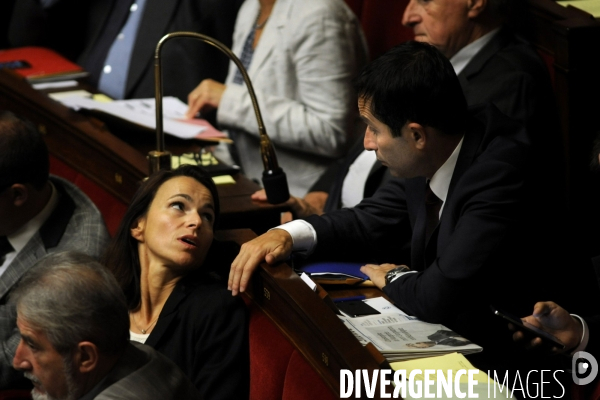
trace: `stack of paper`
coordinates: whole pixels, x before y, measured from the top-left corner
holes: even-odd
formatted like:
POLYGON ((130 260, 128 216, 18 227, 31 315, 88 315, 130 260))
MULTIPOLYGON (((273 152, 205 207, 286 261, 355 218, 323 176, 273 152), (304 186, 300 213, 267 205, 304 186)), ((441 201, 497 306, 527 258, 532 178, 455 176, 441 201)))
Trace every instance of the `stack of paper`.
MULTIPOLYGON (((99 101, 77 90, 72 96, 61 92, 59 96, 52 94, 51 96, 68 107, 77 110, 81 108, 100 111, 130 122, 134 124, 154 130, 156 130, 155 99, 139 99, 108 101, 99 101)), ((195 139, 211 141, 228 141, 227 135, 213 127, 208 121, 201 119, 185 119, 187 105, 175 97, 163 97, 163 129, 164 133, 183 139, 195 139)))
POLYGON ((384 299, 377 302, 366 303, 379 310, 381 314, 350 318, 345 316, 338 316, 348 328, 363 345, 371 342, 389 362, 402 360, 436 356, 456 352, 463 354, 469 354, 482 351, 482 347, 471 342, 443 325, 427 323, 406 314, 394 306, 383 308, 383 304, 377 303, 389 303, 384 299))

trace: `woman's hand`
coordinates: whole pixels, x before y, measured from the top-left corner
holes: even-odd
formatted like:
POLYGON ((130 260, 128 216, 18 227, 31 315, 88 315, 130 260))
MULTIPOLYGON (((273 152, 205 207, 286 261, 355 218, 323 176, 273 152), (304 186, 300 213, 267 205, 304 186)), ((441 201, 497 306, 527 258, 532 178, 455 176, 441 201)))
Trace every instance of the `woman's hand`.
POLYGON ((286 260, 292 252, 293 240, 291 236, 287 231, 280 229, 272 229, 248 242, 244 243, 241 247, 240 251, 231 266, 228 282, 228 288, 234 296, 241 292, 245 291, 251 276, 262 261, 266 262, 270 264, 286 260))
POLYGON ((207 112, 218 108, 224 91, 227 86, 211 79, 204 79, 188 96, 188 110, 186 114, 186 118, 192 118, 199 112, 207 112))

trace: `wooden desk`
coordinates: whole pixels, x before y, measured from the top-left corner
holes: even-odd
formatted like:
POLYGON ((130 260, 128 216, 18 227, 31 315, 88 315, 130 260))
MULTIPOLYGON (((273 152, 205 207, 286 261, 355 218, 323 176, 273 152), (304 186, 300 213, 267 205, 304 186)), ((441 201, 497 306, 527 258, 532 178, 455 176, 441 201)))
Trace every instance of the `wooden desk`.
MULTIPOLYGON (((148 175, 147 152, 155 147, 155 135, 150 135, 146 138, 138 132, 112 132, 105 122, 73 111, 53 100, 43 93, 34 89, 22 78, 11 71, 0 70, 0 109, 10 110, 34 122, 45 136, 50 153, 97 184, 124 204, 128 204, 136 190, 139 182, 148 175)), ((259 189, 258 185, 239 173, 234 176, 236 185, 220 185, 218 189, 221 203, 221 216, 220 229, 251 228, 259 234, 280 223, 280 213, 288 209, 284 207, 255 203, 250 200, 250 194, 259 189)), ((172 139, 167 141, 167 149, 179 154, 200 147, 198 143, 172 139)))
MULTIPOLYGON (((343 324, 322 298, 328 294, 321 289, 315 294, 288 265, 283 263, 273 266, 263 263, 253 275, 249 286, 243 295, 248 297, 270 318, 297 349, 333 392, 339 395, 340 385, 340 369, 347 369, 354 371, 358 369, 367 369, 371 375, 374 369, 389 368, 389 364, 374 346, 363 347, 350 331, 343 324)), ((218 240, 230 240, 241 244, 255 237, 254 233, 248 230, 231 230, 218 232, 218 240)), ((379 387, 376 392, 378 397, 379 387)))

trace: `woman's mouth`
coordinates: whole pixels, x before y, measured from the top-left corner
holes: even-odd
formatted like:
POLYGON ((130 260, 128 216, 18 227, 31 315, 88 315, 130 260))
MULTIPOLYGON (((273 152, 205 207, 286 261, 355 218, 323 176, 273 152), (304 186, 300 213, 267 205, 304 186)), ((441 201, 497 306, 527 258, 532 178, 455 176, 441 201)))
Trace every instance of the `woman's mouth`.
POLYGON ((194 237, 189 236, 185 236, 180 238, 179 239, 179 240, 189 245, 196 247, 198 247, 198 245, 194 237))

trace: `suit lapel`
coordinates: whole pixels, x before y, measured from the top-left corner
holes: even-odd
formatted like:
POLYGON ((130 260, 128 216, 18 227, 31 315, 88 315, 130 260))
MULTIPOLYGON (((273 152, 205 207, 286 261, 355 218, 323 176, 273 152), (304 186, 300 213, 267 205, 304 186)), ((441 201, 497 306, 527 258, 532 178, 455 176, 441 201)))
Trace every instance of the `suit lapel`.
MULTIPOLYGON (((258 44, 253 55, 252 61, 248 72, 250 76, 256 76, 256 72, 259 71, 268 59, 271 53, 274 49, 279 38, 284 37, 279 32, 288 22, 289 9, 291 6, 291 1, 287 0, 278 0, 273 7, 272 12, 261 36, 258 44)), ((248 35, 249 30, 244 34, 248 35)))
POLYGON ((188 292, 186 285, 182 282, 186 279, 184 276, 176 285, 166 302, 160 314, 156 325, 145 343, 146 344, 152 347, 156 347, 162 337, 169 327, 176 315, 179 304, 184 300, 188 292))
MULTIPOLYGON (((161 0, 156 1, 152 0, 147 0, 142 20, 140 24, 133 50, 126 85, 125 96, 127 97, 133 88, 141 78, 149 65, 152 65, 155 52, 156 46, 159 41, 167 31, 172 18, 180 2, 179 0, 171 0, 167 1, 161 0)), ((203 44, 198 43, 199 47, 203 44)))
POLYGON ((459 79, 464 79, 468 80, 472 76, 478 73, 486 64, 489 60, 497 54, 499 50, 505 46, 508 39, 506 28, 503 28, 472 58, 459 75, 459 79))
POLYGON ((60 196, 56 207, 53 212, 40 228, 39 232, 45 248, 49 249, 57 246, 58 245, 66 230, 70 220, 74 213, 76 206, 74 201, 58 181, 52 180, 53 183, 60 196))
POLYGON ((90 37, 84 50, 78 59, 78 63, 86 60, 93 51, 93 49, 103 30, 112 11, 112 9, 116 0, 107 0, 103 2, 99 1, 91 1, 90 6, 88 18, 92 25, 89 29, 90 37))
MULTIPOLYGON (((435 259, 437 255, 438 242, 441 240, 441 245, 444 246, 444 238, 439 238, 441 225, 444 217, 443 212, 440 221, 432 233, 428 241, 426 237, 426 225, 425 188, 426 182, 424 178, 418 178, 410 180, 411 188, 406 190, 415 193, 414 200, 419 205, 414 227, 411 248, 411 255, 412 269, 421 270, 428 267, 435 259)), ((451 180, 444 208, 451 207, 452 197, 452 193, 460 178, 473 162, 479 152, 483 137, 480 129, 471 129, 464 136, 463 142, 451 180)))
POLYGON ((47 253, 46 249, 39 233, 36 233, 28 242, 24 248, 19 252, 14 260, 10 264, 5 271, 0 277, 0 299, 3 299, 1 303, 6 302, 4 298, 7 294, 19 280, 28 269, 39 259, 43 258, 47 253))
POLYGON ((413 229, 411 244, 411 269, 419 271, 424 270, 427 266, 425 262, 426 230, 426 217, 425 194, 425 188, 426 182, 425 178, 415 178, 406 181, 406 192, 411 194, 415 203, 418 204, 417 211, 417 215, 413 229))
POLYGON ((0 277, 0 299, 2 299, 18 281, 27 270, 38 260, 48 254, 48 250, 57 246, 64 234, 76 207, 75 202, 66 192, 59 182, 51 178, 53 184, 58 192, 59 198, 58 202, 53 212, 44 223, 40 229, 27 243, 0 277))
POLYGON ((473 120, 472 124, 467 129, 467 133, 464 135, 463 142, 452 176, 448 191, 445 207, 452 199, 452 193, 456 185, 460 178, 471 165, 475 159, 482 151, 483 136, 484 128, 480 127, 476 127, 472 125, 480 122, 473 120))

